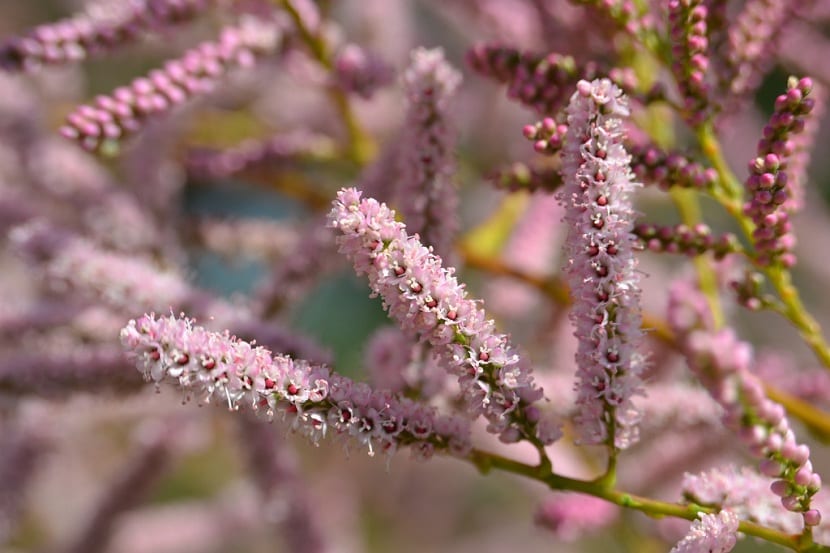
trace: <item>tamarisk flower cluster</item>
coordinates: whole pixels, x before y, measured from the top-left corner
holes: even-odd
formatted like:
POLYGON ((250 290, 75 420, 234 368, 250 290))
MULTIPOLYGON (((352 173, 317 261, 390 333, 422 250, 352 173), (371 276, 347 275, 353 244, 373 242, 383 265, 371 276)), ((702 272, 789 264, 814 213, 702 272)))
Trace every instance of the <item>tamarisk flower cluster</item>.
POLYGON ((457 192, 451 180, 454 170, 453 154, 455 138, 449 124, 449 103, 461 81, 461 75, 445 61, 443 51, 439 49, 428 50, 420 48, 411 54, 411 62, 403 77, 405 91, 409 104, 406 117, 407 137, 401 147, 401 178, 398 184, 398 196, 402 198, 401 211, 411 232, 418 233, 425 244, 432 246, 437 253, 445 257, 451 252, 453 238, 457 232, 458 223, 455 216, 458 206, 457 192))
POLYGON ((213 90, 218 80, 233 66, 250 67, 255 63, 257 57, 272 52, 278 44, 278 31, 273 23, 246 16, 237 26, 224 28, 216 42, 204 42, 179 59, 166 62, 163 68, 151 71, 148 76, 135 79, 130 85, 116 89, 111 95, 98 95, 92 105, 82 105, 67 116, 66 125, 61 128, 61 133, 67 138, 79 141, 84 148, 93 151, 103 148, 116 146, 120 140, 142 128, 147 119, 168 113, 171 109, 196 96, 205 94, 213 90))
POLYGON ((737 541, 738 517, 730 511, 725 510, 715 514, 700 514, 700 518, 694 522, 687 536, 673 548, 670 553, 727 553, 733 549, 737 541))
POLYGON ((484 415, 489 422, 488 429, 507 443, 524 439, 543 444, 553 443, 561 434, 553 419, 544 417, 536 403, 543 398, 542 390, 534 384, 531 372, 506 336, 495 331, 494 324, 476 302, 468 298, 463 285, 458 283, 452 268, 444 268, 442 260, 414 236, 408 236, 405 225, 395 221, 395 213, 384 204, 370 198, 361 200, 361 191, 351 188, 339 192, 329 217, 329 225, 339 231, 338 243, 341 251, 352 261, 358 274, 366 274, 373 294, 383 299, 385 309, 406 333, 427 342, 433 347, 445 369, 457 376, 470 414, 474 416, 484 415))
POLYGON ((638 440, 637 425, 640 415, 632 401, 633 396, 641 393, 641 373, 644 367, 644 359, 637 350, 641 338, 639 304, 639 288, 634 255, 633 210, 629 196, 636 187, 629 165, 630 159, 623 146, 622 118, 628 115, 628 106, 621 90, 607 79, 591 81, 580 81, 567 109, 568 129, 562 154, 562 176, 564 184, 557 197, 566 210, 565 220, 569 228, 566 244, 568 263, 565 269, 574 302, 570 315, 579 344, 576 356, 578 371, 576 423, 581 441, 587 444, 607 444, 613 448, 624 449, 638 440))
POLYGON ((795 143, 791 137, 801 132, 805 125, 804 119, 814 107, 813 99, 808 97, 813 87, 812 79, 790 77, 787 92, 777 97, 775 103, 775 110, 768 124, 764 127, 763 136, 757 147, 757 156, 749 165, 750 175, 746 182, 746 188, 751 197, 744 206, 744 212, 751 217, 756 226, 752 236, 762 264, 770 264, 777 261, 788 267, 795 264, 795 257, 792 251, 796 240, 792 232, 786 205, 792 193, 789 184, 788 163, 795 150, 795 143))
POLYGON ((271 419, 278 412, 291 421, 291 428, 301 432, 316 444, 329 432, 353 439, 373 456, 375 449, 391 455, 401 446, 411 446, 417 458, 429 458, 437 449, 464 457, 469 452, 470 446, 468 422, 459 416, 439 416, 434 409, 388 393, 372 390, 369 386, 333 373, 325 366, 281 355, 272 355, 268 350, 234 338, 227 333, 211 332, 185 318, 145 316, 129 323, 121 332, 122 344, 147 379, 159 384, 166 380, 176 381, 188 397, 196 394, 205 404, 215 397, 233 410, 246 407, 263 412, 271 419))
POLYGON ((38 26, 25 35, 8 39, 0 46, 0 67, 7 70, 31 71, 45 65, 57 65, 80 60, 107 52, 120 45, 133 41, 142 34, 192 20, 209 6, 212 0, 129 0, 122 2, 99 2, 88 7, 85 13, 57 22, 38 26))
POLYGON ((746 520, 778 529, 790 534, 798 534, 801 529, 801 517, 787 510, 781 505, 780 498, 770 490, 770 478, 755 471, 748 467, 737 467, 731 465, 708 470, 699 474, 684 474, 682 486, 683 494, 686 499, 699 505, 721 509, 727 509, 735 514, 742 520, 746 520))
POLYGON ((753 454, 761 459, 760 472, 776 479, 770 488, 779 497, 785 509, 802 514, 804 524, 809 527, 818 525, 821 519, 819 511, 811 506, 811 499, 821 487, 821 478, 813 469, 808 446, 797 442, 783 407, 766 396, 762 383, 750 370, 753 352, 750 344, 739 340, 733 329, 710 330, 703 327, 704 321, 692 315, 705 303, 699 292, 690 294, 685 286, 671 289, 669 301, 670 319, 675 324, 674 331, 680 336, 690 367, 715 400, 724 408, 724 423, 737 433, 753 454), (671 312, 685 312, 685 315, 672 315, 671 312))

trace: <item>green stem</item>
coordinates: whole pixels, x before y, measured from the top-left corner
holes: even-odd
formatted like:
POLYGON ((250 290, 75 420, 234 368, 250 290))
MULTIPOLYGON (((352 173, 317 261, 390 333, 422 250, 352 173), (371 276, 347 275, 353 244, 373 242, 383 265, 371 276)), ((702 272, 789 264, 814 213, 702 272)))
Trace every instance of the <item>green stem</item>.
MULTIPOLYGON (((820 326, 804 305, 797 289, 792 283, 790 272, 781 266, 758 266, 776 290, 783 305, 782 313, 796 328, 803 339, 826 368, 830 369, 830 347, 822 334, 820 326)), ((741 203, 743 195, 743 188, 734 175, 725 160, 718 140, 710 125, 699 128, 698 137, 704 153, 709 159, 719 176, 719 187, 714 192, 716 197, 739 223, 745 236, 751 241, 754 228, 753 224, 742 212, 741 203)))
POLYGON ((771 266, 763 269, 770 282, 776 290, 784 308, 783 313, 796 327, 804 340, 826 368, 830 369, 830 348, 822 334, 820 326, 803 304, 797 289, 792 283, 790 272, 779 266, 771 266))
MULTIPOLYGON (((331 85, 327 90, 327 94, 337 110, 346 130, 348 140, 348 144, 346 152, 349 159, 359 166, 364 166, 374 155, 376 147, 372 139, 363 129, 353 111, 347 96, 344 91, 331 85)), ((280 5, 291 17, 303 41, 307 46, 315 60, 330 72, 334 67, 332 56, 327 44, 323 37, 311 31, 305 24, 300 14, 290 0, 279 0, 280 5)))
MULTIPOLYGON (((720 302, 717 278, 707 255, 696 255, 693 260, 699 280, 701 290, 707 299, 714 321, 716 328, 721 328, 725 322, 720 302)), ((701 221, 700 209, 697 197, 693 190, 671 189, 670 194, 684 224, 691 228, 701 221)))
MULTIPOLYGON (((623 507, 636 510, 656 518, 671 516, 691 520, 697 519, 700 512, 713 512, 711 509, 692 504, 687 505, 665 502, 640 496, 615 489, 602 480, 586 481, 558 475, 552 472, 544 465, 533 466, 496 454, 475 449, 471 452, 468 458, 482 473, 495 469, 519 475, 545 483, 550 489, 577 492, 600 498, 623 507)), ((766 540, 799 552, 813 552, 830 551, 830 548, 815 544, 807 537, 800 535, 792 536, 770 528, 742 520, 739 525, 739 532, 766 540)))

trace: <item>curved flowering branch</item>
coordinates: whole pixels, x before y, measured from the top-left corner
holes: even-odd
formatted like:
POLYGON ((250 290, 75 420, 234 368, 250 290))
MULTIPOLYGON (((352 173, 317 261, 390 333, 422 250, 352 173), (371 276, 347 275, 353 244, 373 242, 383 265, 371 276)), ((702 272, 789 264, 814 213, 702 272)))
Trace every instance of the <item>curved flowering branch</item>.
POLYGON ((754 455, 761 459, 760 469, 763 474, 776 479, 771 489, 780 498, 785 509, 802 514, 805 535, 809 535, 812 527, 818 525, 821 519, 819 511, 811 506, 811 500, 821 487, 821 477, 813 471, 809 446, 797 442, 783 407, 766 396, 762 383, 750 370, 753 352, 751 344, 740 341, 731 328, 714 331, 708 328, 707 310, 698 294, 683 286, 671 289, 669 300, 669 318, 684 350, 690 367, 715 400, 724 408, 724 423, 738 434, 754 455))
MULTIPOLYGON (((738 468, 732 465, 709 470, 699 474, 685 473, 682 486, 684 498, 699 505, 721 509, 728 509, 742 520, 746 520, 772 528, 776 528, 788 534, 796 534, 800 532, 802 523, 799 515, 785 509, 776 495, 770 489, 771 479, 747 467, 738 468)), ((820 533, 827 534, 826 528, 822 526, 815 528, 820 533)))
POLYGON ((475 300, 469 299, 463 285, 458 283, 452 268, 444 268, 442 260, 414 236, 409 236, 404 225, 395 220, 395 212, 373 199, 361 199, 361 192, 352 188, 339 191, 329 218, 329 226, 338 230, 340 251, 352 261, 358 274, 366 274, 373 294, 381 297, 390 316, 410 335, 418 336, 433 347, 445 369, 457 377, 470 414, 474 416, 484 415, 490 423, 488 429, 507 443, 525 439, 537 444, 552 444, 560 435, 558 427, 550 418, 543 417, 536 403, 543 398, 542 390, 534 383, 531 372, 506 336, 495 331, 495 326, 475 300))
POLYGON ((429 458, 437 449, 461 456, 467 455, 471 447, 467 421, 457 416, 440 416, 431 408, 388 393, 372 390, 367 384, 357 383, 331 372, 327 367, 280 355, 273 355, 267 350, 223 333, 212 332, 194 324, 191 319, 146 315, 132 321, 121 332, 121 341, 127 352, 147 379, 158 384, 166 380, 176 381, 188 397, 196 394, 205 404, 215 397, 233 410, 243 407, 264 411, 269 418, 280 412, 291 421, 291 427, 307 436, 315 444, 329 432, 353 439, 373 455, 376 448, 390 455, 402 446, 411 446, 418 458, 429 458))
POLYGON ((641 393, 641 375, 645 359, 636 351, 641 339, 639 301, 640 293, 634 255, 635 236, 633 232, 634 213, 629 195, 639 185, 633 181, 629 156, 622 145, 623 133, 622 118, 628 115, 627 101, 618 87, 605 80, 580 81, 567 109, 568 126, 562 158, 562 175, 564 186, 557 196, 566 210, 565 220, 569 228, 566 249, 569 261, 565 268, 574 302, 570 316, 579 342, 576 358, 578 369, 577 384, 579 412, 576 419, 580 440, 588 444, 606 444, 615 449, 624 449, 638 440, 637 424, 640 416, 632 401, 633 396, 641 393))
POLYGON ((7 39, 0 46, 0 68, 11 71, 31 71, 46 65, 57 65, 77 61, 108 52, 119 46, 136 40, 141 34, 190 21, 211 5, 212 0, 131 0, 126 2, 113 2, 93 4, 86 11, 73 17, 52 23, 40 25, 24 35, 7 39))

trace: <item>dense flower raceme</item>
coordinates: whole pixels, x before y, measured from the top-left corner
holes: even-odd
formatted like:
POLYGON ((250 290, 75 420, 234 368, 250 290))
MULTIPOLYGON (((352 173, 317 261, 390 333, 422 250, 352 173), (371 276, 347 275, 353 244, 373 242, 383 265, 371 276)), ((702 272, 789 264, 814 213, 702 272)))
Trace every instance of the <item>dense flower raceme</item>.
POLYGON ((674 59, 672 69, 683 98, 684 116, 691 124, 698 124, 707 118, 708 96, 709 91, 706 82, 706 75, 709 64, 707 53, 708 42, 707 35, 707 22, 708 8, 702 0, 670 0, 668 4, 670 33, 672 40, 672 54, 674 59))
POLYGON ((634 251, 633 221, 635 216, 630 197, 636 186, 629 164, 630 158, 623 146, 623 118, 628 115, 627 102, 620 89, 607 80, 580 81, 568 107, 568 130, 562 155, 562 176, 564 185, 557 197, 565 208, 565 218, 569 231, 566 241, 567 263, 565 270, 574 300, 571 316, 579 343, 576 359, 578 369, 577 384, 579 412, 576 417, 580 440, 588 444, 607 444, 622 450, 638 440, 637 425, 640 415, 631 398, 641 392, 641 373, 644 367, 644 358, 637 350, 641 337, 639 303, 640 293, 634 251))
POLYGON ((792 250, 795 244, 795 237, 792 231, 787 207, 793 205, 789 200, 793 193, 789 182, 793 175, 788 170, 789 160, 796 152, 796 143, 793 138, 804 130, 805 119, 814 107, 814 99, 809 97, 814 84, 810 78, 797 79, 791 76, 787 92, 776 98, 774 112, 763 131, 763 137, 757 145, 757 157, 749 163, 750 175, 745 185, 750 197, 744 206, 744 213, 751 217, 756 226, 752 236, 762 264, 770 264, 777 261, 788 267, 796 263, 792 250))
POLYGON ((353 188, 340 190, 329 217, 329 224, 339 231, 339 248, 353 263, 358 274, 366 274, 373 293, 383 299, 385 309, 404 331, 427 342, 434 348, 443 366, 457 377, 470 413, 475 416, 484 415, 490 423, 488 428, 506 442, 528 439, 549 445, 557 439, 561 431, 552 419, 543 415, 536 403, 543 398, 542 390, 534 383, 530 370, 505 335, 496 332, 494 324, 475 300, 468 298, 464 286, 457 281, 452 268, 444 268, 442 260, 414 236, 408 236, 405 225, 396 221, 394 211, 373 199, 361 199, 361 192, 353 188))
POLYGON ((107 52, 120 45, 133 41, 143 33, 161 29, 170 25, 190 21, 209 6, 213 0, 128 0, 121 2, 105 2, 91 3, 84 13, 53 23, 40 25, 24 35, 7 39, 0 47, 0 68, 8 70, 20 70, 29 71, 45 65, 54 65, 77 61, 107 52))
POLYGON ((821 477, 813 469, 808 446, 797 442, 783 406, 767 398, 762 382, 750 370, 753 363, 753 350, 750 344, 739 340, 733 329, 711 330, 695 315, 706 302, 699 291, 689 290, 688 286, 672 287, 669 298, 669 318, 684 350, 689 366, 724 411, 724 421, 761 461, 759 467, 762 473, 775 479, 771 487, 786 510, 801 513, 805 526, 815 526, 822 520, 819 511, 811 506, 812 498, 821 487, 821 477))
POLYGON ((92 105, 82 105, 67 116, 67 123, 60 131, 67 138, 79 141, 84 148, 94 151, 104 147, 117 145, 119 140, 141 129, 146 119, 163 114, 192 98, 212 91, 219 79, 233 66, 248 67, 254 64, 259 56, 272 52, 278 45, 279 32, 276 24, 251 17, 244 17, 238 26, 224 28, 218 40, 204 43, 189 51, 181 58, 166 62, 163 68, 151 71, 147 76, 136 79, 128 86, 118 88, 110 95, 97 96, 92 105))
POLYGON ((461 75, 445 60, 442 49, 429 50, 421 48, 412 53, 411 62, 402 79, 408 102, 405 137, 401 149, 401 176, 398 186, 398 194, 401 199, 400 209, 410 231, 419 234, 423 243, 433 247, 436 253, 445 257, 451 252, 453 239, 458 229, 457 211, 459 199, 452 178, 455 171, 454 154, 456 138, 450 122, 450 102, 461 82, 461 75))
POLYGON ((699 519, 695 521, 686 537, 672 549, 670 553, 727 553, 733 549, 736 544, 739 519, 733 512, 725 510, 715 514, 701 514, 699 519))
POLYGON ((328 367, 281 355, 273 355, 267 350, 223 333, 211 332, 185 318, 146 316, 133 320, 121 331, 122 344, 146 378, 158 384, 166 380, 176 381, 188 397, 195 395, 205 403, 214 398, 234 410, 241 406, 264 412, 269 418, 280 412, 290 421, 292 429, 300 431, 315 443, 329 433, 352 438, 373 455, 376 450, 391 454, 400 446, 411 446, 417 458, 429 458, 437 449, 461 456, 467 455, 471 447, 468 422, 459 416, 440 416, 434 409, 348 379, 332 372, 328 367))

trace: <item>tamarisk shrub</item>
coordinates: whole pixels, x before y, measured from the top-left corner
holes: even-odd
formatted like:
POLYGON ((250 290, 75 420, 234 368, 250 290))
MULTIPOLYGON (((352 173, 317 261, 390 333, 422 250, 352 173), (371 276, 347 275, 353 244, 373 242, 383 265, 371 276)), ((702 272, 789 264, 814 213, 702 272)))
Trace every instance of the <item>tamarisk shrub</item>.
POLYGON ((830 440, 830 348, 825 295, 828 157, 821 154, 830 45, 827 3, 786 1, 412 0, 91 0, 0 4, 0 518, 2 551, 108 552, 294 551, 304 553, 383 551, 667 551, 686 553, 770 550, 830 551, 830 502, 823 488, 830 440), (791 47, 810 34, 809 62, 791 47))

